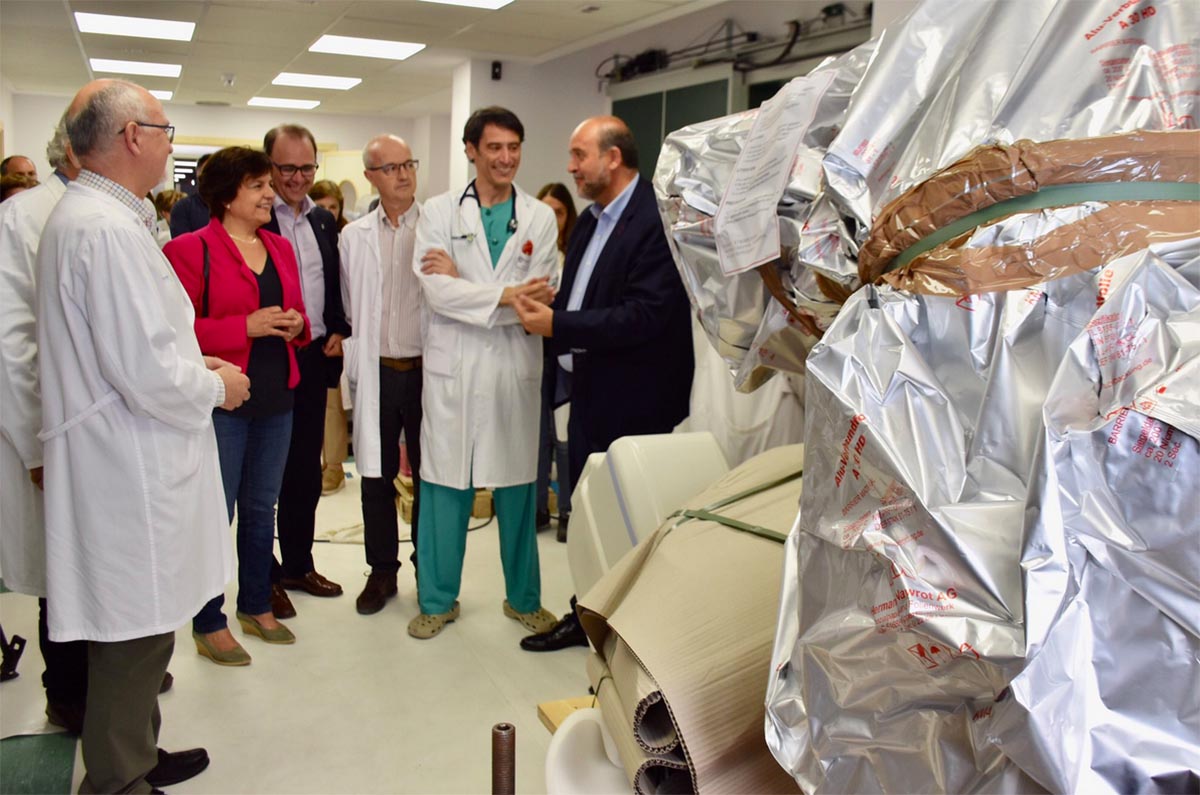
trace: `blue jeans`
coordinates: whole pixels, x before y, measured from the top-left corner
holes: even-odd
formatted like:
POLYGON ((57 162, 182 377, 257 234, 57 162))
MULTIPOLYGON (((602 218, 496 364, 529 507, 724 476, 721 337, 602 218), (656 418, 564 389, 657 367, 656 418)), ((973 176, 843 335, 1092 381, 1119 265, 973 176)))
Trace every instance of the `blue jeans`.
MULTIPOLYGON (((236 503, 238 519, 237 531, 238 577, 237 609, 252 616, 270 612, 270 578, 275 530, 275 510, 290 442, 292 411, 261 418, 239 417, 217 409, 213 416, 219 454, 221 472, 229 517, 232 523, 236 503)), ((218 632, 228 624, 222 609, 225 600, 223 594, 209 601, 193 619, 193 631, 203 634, 218 632)))

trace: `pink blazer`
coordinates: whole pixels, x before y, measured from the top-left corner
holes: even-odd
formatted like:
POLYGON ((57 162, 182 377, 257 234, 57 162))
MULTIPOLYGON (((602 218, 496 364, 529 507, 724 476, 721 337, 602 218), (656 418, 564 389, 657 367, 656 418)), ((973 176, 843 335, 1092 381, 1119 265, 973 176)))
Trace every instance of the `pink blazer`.
MULTIPOLYGON (((248 363, 252 340, 247 334, 246 317, 261 307, 257 278, 218 219, 213 218, 205 228, 179 236, 162 249, 174 268, 196 311, 195 330, 202 352, 207 355, 217 356, 245 369, 248 363), (208 317, 202 317, 204 242, 209 246, 208 317)), ((289 388, 295 388, 300 378, 295 351, 311 341, 311 331, 303 303, 297 263, 290 243, 283 237, 260 228, 257 233, 274 263, 282 285, 283 309, 296 308, 305 318, 305 330, 288 344, 289 366, 289 388)))

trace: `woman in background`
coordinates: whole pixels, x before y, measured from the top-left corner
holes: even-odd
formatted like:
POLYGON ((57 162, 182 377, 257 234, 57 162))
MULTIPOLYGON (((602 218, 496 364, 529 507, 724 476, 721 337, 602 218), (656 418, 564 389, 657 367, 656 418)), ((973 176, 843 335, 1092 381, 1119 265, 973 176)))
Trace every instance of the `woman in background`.
MULTIPOLYGON (((568 474, 567 442, 557 439, 554 418, 554 384, 543 383, 543 393, 539 441, 536 522, 539 529, 548 527, 550 522, 549 499, 551 462, 555 464, 558 481, 558 524, 557 537, 559 541, 565 541, 570 511, 570 485, 568 474)), ((558 227, 559 279, 560 284, 568 241, 577 219, 575 204, 568 188, 561 183, 548 183, 538 191, 537 197, 554 211, 558 227)), ((554 368, 546 368, 546 372, 553 372, 554 368)))
POLYGON ((342 191, 336 183, 331 180, 321 180, 313 184, 309 191, 309 195, 315 203, 332 213, 336 220, 339 233, 347 223, 344 213, 344 199, 342 191))
POLYGON ((538 192, 537 197, 546 204, 554 211, 558 226, 559 233, 558 240, 560 276, 564 261, 568 242, 577 219, 577 214, 574 201, 567 187, 561 183, 547 183, 538 192))
MULTIPOLYGON (((340 388, 331 388, 327 392, 324 439, 322 453, 322 496, 339 492, 345 485, 344 464, 348 455, 349 432, 347 415, 344 407, 340 388)), ((313 184, 308 194, 315 203, 327 210, 336 218, 339 235, 347 223, 344 214, 344 196, 338 185, 331 180, 322 180, 313 184)))
MULTIPOLYGON (((164 249, 196 309, 195 331, 203 352, 239 365, 251 380, 251 397, 234 411, 213 411, 223 484, 231 523, 237 506, 238 591, 236 616, 245 634, 258 636, 269 643, 293 644, 295 637, 271 612, 271 581, 276 504, 290 442, 294 388, 300 380, 295 351, 310 341, 310 329, 303 304, 297 262, 287 239, 259 228, 270 220, 274 195, 270 183, 271 160, 265 153, 246 147, 229 147, 214 153, 200 173, 198 191, 213 216, 206 228, 176 237, 164 249)), ((199 654, 221 665, 247 665, 252 659, 228 631, 221 594, 204 606, 193 622, 193 637, 199 654)))

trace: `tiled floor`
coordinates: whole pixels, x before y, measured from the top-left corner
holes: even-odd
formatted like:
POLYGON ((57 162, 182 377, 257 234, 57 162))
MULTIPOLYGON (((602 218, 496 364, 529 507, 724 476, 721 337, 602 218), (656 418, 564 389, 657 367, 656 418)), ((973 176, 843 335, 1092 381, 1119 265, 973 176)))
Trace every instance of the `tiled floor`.
MULTIPOLYGON (((333 600, 294 595, 298 616, 286 622, 299 638, 295 646, 270 646, 233 629, 255 660, 248 668, 221 668, 196 655, 189 628, 180 629, 171 667, 176 687, 160 699, 164 719, 160 745, 172 749, 206 746, 213 761, 209 769, 193 780, 168 788, 171 793, 470 793, 490 791, 490 731, 493 724, 505 720, 517 726, 517 792, 544 792, 543 761, 550 737, 535 716, 538 702, 586 694, 585 650, 579 647, 541 656, 524 652, 516 645, 526 631, 500 612, 504 591, 495 522, 470 534, 463 579, 461 618, 433 640, 418 641, 406 636, 406 624, 417 611, 411 567, 401 569, 400 594, 377 616, 359 616, 353 602, 366 577, 361 545, 319 543, 314 550, 319 571, 343 585, 347 593, 333 600)), ((539 534, 544 604, 555 613, 565 612, 572 589, 564 545, 556 543, 552 530, 539 534)), ((5 594, 0 600, 5 628, 36 639, 36 627, 17 627, 36 615, 18 594, 5 594)), ((21 664, 22 678, 36 681, 42 666, 34 641, 21 664)), ((77 755, 72 790, 78 787, 83 765, 77 755)))

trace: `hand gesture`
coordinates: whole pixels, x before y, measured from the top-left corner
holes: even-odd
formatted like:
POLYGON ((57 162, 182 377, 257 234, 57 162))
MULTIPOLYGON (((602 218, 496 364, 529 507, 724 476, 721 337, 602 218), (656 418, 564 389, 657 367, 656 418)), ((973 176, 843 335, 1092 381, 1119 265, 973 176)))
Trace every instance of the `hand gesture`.
POLYGON ((422 267, 422 273, 429 275, 438 274, 457 278, 459 274, 455 264, 448 253, 441 249, 430 249, 421 257, 422 267))
POLYGON ((247 333, 248 337, 253 338, 271 336, 275 336, 287 338, 287 329, 292 324, 286 313, 279 306, 263 307, 248 315, 246 319, 247 333))
POLYGON ((285 322, 282 327, 286 333, 284 339, 291 341, 304 332, 305 321, 304 317, 300 312, 294 308, 289 308, 283 315, 285 322))
POLYGON ((553 319, 554 311, 547 305, 534 300, 526 295, 517 295, 513 304, 522 325, 527 333, 548 337, 553 337, 553 319))
POLYGON ((225 388, 225 400, 220 407, 227 410, 235 409, 244 403, 250 396, 250 383, 248 378, 237 366, 226 363, 214 370, 223 381, 225 388))

